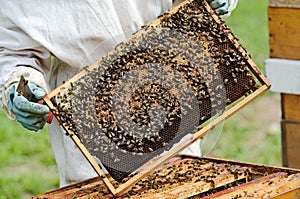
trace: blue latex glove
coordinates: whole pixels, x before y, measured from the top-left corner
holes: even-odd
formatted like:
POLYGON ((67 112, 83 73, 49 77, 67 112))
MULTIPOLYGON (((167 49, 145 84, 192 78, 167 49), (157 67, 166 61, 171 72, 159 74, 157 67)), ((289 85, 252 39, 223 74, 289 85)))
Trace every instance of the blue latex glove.
POLYGON ((228 0, 207 0, 210 5, 217 15, 223 15, 228 13, 229 4, 228 0))
MULTIPOLYGON (((40 129, 42 129, 45 123, 49 113, 49 108, 45 105, 33 102, 28 101, 25 97, 19 95, 17 91, 16 92, 17 87, 17 83, 13 85, 9 93, 8 106, 11 111, 15 114, 17 121, 21 123, 23 127, 24 127, 30 130, 37 131, 40 129)), ((42 99, 45 96, 46 92, 41 88, 32 83, 28 83, 28 85, 34 97, 38 100, 42 99)))

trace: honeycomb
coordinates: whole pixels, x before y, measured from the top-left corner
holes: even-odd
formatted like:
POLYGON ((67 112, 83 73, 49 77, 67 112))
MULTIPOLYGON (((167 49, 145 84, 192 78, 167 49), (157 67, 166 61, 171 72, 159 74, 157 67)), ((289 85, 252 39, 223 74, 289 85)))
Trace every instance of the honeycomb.
POLYGON ((225 112, 227 107, 258 89, 263 84, 252 69, 251 58, 244 54, 245 50, 242 46, 238 46, 229 35, 233 35, 230 30, 222 20, 218 18, 209 10, 206 2, 187 1, 183 4, 180 4, 175 12, 168 12, 161 16, 153 23, 144 26, 128 40, 116 46, 114 50, 103 57, 95 64, 86 68, 77 76, 58 88, 50 99, 52 110, 68 135, 77 136, 92 156, 101 161, 105 168, 116 181, 121 181, 153 158, 164 154, 181 142, 189 138, 197 131, 199 126, 210 120, 214 116, 218 116, 225 112))

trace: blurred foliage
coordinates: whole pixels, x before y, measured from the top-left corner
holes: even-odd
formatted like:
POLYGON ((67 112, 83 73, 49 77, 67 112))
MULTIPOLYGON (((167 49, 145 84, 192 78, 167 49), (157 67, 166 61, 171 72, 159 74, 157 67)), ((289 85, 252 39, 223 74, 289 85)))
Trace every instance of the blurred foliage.
POLYGON ((2 109, 0 115, 1 126, 0 127, 0 179, 0 199, 9 198, 13 199, 18 198, 25 198, 42 193, 48 190, 56 189, 59 185, 59 182, 55 162, 49 140, 49 137, 46 128, 38 132, 33 132, 25 130, 20 124, 7 118, 2 109))

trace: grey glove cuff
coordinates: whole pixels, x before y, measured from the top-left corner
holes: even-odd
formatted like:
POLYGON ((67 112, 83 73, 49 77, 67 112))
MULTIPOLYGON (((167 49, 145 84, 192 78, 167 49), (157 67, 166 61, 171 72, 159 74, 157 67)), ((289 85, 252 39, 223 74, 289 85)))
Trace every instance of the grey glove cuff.
POLYGON ((232 12, 236 7, 238 2, 238 0, 229 0, 229 5, 228 12, 229 13, 219 16, 225 19, 226 18, 230 16, 232 12))

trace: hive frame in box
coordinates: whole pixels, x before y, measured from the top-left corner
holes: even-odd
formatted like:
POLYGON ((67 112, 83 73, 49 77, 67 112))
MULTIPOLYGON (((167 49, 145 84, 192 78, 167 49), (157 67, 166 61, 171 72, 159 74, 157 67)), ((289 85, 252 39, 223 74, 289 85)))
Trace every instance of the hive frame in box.
MULTIPOLYGON (((289 168, 275 167, 264 165, 257 165, 250 163, 206 157, 185 156, 179 156, 173 161, 169 163, 165 163, 143 178, 133 187, 126 193, 120 196, 120 198, 175 198, 189 198, 189 197, 210 199, 215 198, 284 198, 296 198, 300 191, 300 179, 299 170, 289 168), (151 183, 156 184, 163 182, 161 187, 151 186, 151 183), (147 179, 153 179, 153 181, 148 181, 147 179)), ((113 198, 105 186, 103 182, 99 182, 99 176, 76 184, 36 196, 35 199, 39 198, 66 198, 70 197, 95 198, 113 198)))
MULTIPOLYGON (((81 79, 91 74, 93 69, 98 69, 100 65, 104 63, 105 58, 101 58, 98 62, 86 68, 81 72, 53 91, 44 97, 46 103, 62 125, 68 134, 76 144, 105 184, 114 195, 122 194, 131 186, 148 173, 166 161, 173 157, 198 139, 202 137, 210 130, 254 99, 268 89, 270 85, 265 77, 261 73, 251 59, 244 48, 242 47, 234 36, 217 15, 216 16, 206 1, 203 1, 198 5, 205 10, 202 11, 208 13, 210 21, 219 28, 223 35, 226 35, 226 45, 229 45, 236 50, 236 54, 237 58, 243 58, 237 62, 242 63, 247 66, 246 70, 241 72, 241 80, 246 82, 238 83, 235 73, 231 72, 234 81, 231 84, 247 86, 247 92, 240 88, 243 95, 237 98, 233 95, 234 102, 226 102, 228 105, 222 114, 214 116, 211 109, 208 110, 210 115, 213 120, 202 124, 199 129, 186 139, 178 141, 176 146, 172 145, 168 152, 161 156, 153 156, 153 159, 147 159, 143 165, 134 170, 134 172, 130 171, 133 175, 125 182, 119 185, 114 185, 115 181, 108 178, 101 167, 93 157, 91 153, 87 148, 86 144, 83 144, 81 136, 78 132, 77 134, 74 126, 66 125, 65 119, 66 121, 65 114, 62 118, 62 112, 66 112, 61 105, 58 105, 56 100, 59 98, 63 98, 74 95, 73 90, 73 84, 78 83, 81 79), (258 82, 250 89, 247 81, 251 81, 255 77, 258 82), (246 77, 250 72, 253 77, 246 77)), ((142 30, 133 35, 128 41, 133 42, 142 35, 141 31, 149 28, 155 28, 162 24, 164 19, 169 19, 186 6, 192 6, 197 4, 194 0, 188 0, 183 2, 173 9, 142 29, 142 30)), ((122 49, 122 45, 126 47, 126 42, 120 46, 117 46, 116 49, 105 56, 106 58, 115 53, 118 53, 118 49, 122 49)), ((184 59, 176 59, 176 65, 185 64, 184 59)), ((82 113, 90 117, 92 113, 82 113)), ((205 49, 210 48, 209 45, 202 47, 205 49)), ((96 124, 101 128, 105 124, 96 124)), ((206 42, 208 43, 210 36, 207 36, 206 42)), ((215 68, 216 63, 206 62, 212 64, 215 68)), ((199 13, 198 15, 203 18, 203 14, 199 13)), ((214 39, 224 39, 224 37, 216 38, 214 39)), ((71 102, 66 105, 71 107, 71 102)), ((98 119, 99 115, 95 114, 98 119)), ((72 118, 72 115, 67 116, 72 118)), ((107 73, 111 76, 110 72, 107 73)), ((230 59, 230 57, 225 59, 230 59)), ((62 99, 66 101, 67 99, 62 99)))

